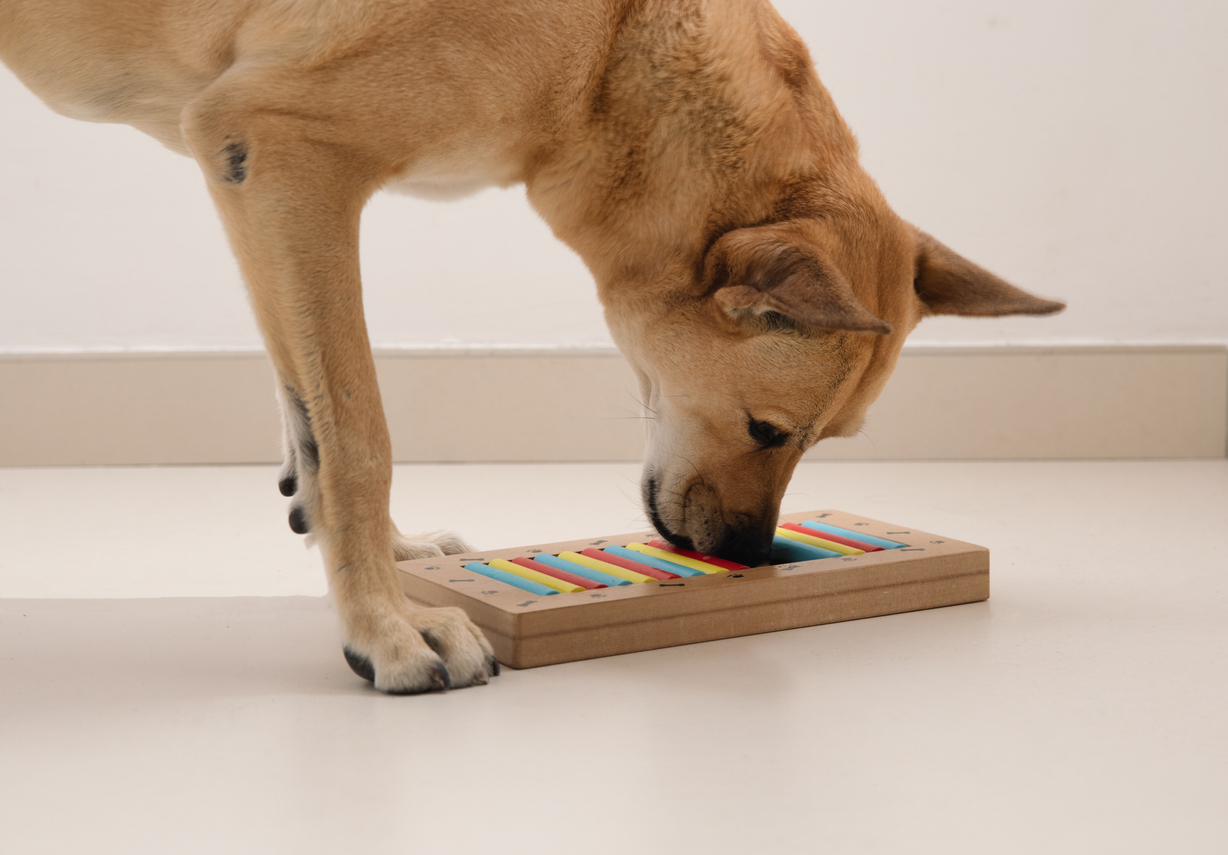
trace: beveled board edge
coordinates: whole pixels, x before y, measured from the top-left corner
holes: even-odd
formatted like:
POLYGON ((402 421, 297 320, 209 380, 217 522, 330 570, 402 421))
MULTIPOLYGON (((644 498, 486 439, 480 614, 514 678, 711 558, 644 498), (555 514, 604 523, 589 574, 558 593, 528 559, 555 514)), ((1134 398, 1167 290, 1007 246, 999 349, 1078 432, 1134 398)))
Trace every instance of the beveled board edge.
POLYGON ((946 564, 946 569, 958 571, 937 578, 830 593, 785 589, 786 582, 781 580, 775 593, 786 595, 772 601, 750 604, 739 601, 725 607, 685 614, 579 628, 565 632, 523 635, 509 645, 510 665, 523 668, 654 649, 975 602, 988 598, 988 568, 983 555, 968 554, 923 560, 946 564), (960 558, 979 563, 982 569, 965 567, 963 573, 950 565, 960 558))

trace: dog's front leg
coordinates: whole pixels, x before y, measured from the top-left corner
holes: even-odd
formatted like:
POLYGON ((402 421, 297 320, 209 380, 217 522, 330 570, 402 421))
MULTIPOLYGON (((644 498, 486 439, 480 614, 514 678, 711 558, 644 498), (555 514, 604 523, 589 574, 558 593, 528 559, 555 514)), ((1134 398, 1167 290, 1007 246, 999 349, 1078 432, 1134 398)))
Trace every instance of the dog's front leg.
POLYGON ((290 449, 281 480, 283 492, 294 492, 290 524, 300 533, 310 532, 320 547, 344 631, 345 657, 354 670, 388 693, 413 693, 485 683, 498 669, 488 642, 460 609, 414 609, 400 589, 394 559, 405 543, 390 522, 391 451, 364 320, 358 258, 358 229, 361 209, 380 176, 373 161, 335 140, 335 128, 297 114, 236 107, 243 99, 231 96, 200 101, 184 112, 183 131, 194 155, 201 164, 250 289, 252 301, 282 387, 281 398, 290 449))

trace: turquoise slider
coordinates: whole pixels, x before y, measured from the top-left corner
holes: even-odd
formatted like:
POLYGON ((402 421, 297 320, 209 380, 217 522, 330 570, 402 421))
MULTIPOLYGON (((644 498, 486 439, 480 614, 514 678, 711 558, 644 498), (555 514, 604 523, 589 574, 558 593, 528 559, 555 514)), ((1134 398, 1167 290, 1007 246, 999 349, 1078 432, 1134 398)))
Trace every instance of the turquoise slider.
POLYGON ((809 561, 834 557, 841 557, 841 553, 825 549, 776 535, 773 540, 770 560, 772 564, 780 564, 809 561))
POLYGON ((811 521, 804 521, 801 525, 815 530, 849 538, 855 540, 887 549, 902 548, 905 544, 868 535, 861 532, 842 528, 819 522, 811 521))
POLYGON ((538 595, 553 595, 559 592, 538 583, 489 566, 477 561, 473 561, 465 564, 465 569, 538 595))
POLYGON ((633 584, 628 580, 620 578, 559 557, 543 553, 529 556, 534 560, 556 569, 561 570, 611 587, 633 584))
POLYGON ((612 545, 601 550, 616 556, 640 563, 682 577, 691 577, 708 575, 699 570, 620 546, 612 545))

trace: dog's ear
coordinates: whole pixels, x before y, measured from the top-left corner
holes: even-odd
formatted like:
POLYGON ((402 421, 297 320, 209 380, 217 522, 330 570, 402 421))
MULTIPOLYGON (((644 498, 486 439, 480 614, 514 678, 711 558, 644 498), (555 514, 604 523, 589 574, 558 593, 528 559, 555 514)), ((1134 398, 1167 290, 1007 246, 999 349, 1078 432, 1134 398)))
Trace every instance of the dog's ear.
POLYGON ((717 240, 705 258, 704 289, 725 313, 736 320, 782 320, 790 325, 805 329, 859 331, 888 335, 892 330, 891 325, 873 315, 859 302, 846 278, 839 271, 819 258, 814 250, 791 238, 787 231, 773 225, 733 230, 717 240))
POLYGON ((918 248, 914 288, 926 315, 999 316, 1017 314, 1043 315, 1058 312, 1065 308, 1064 303, 1036 297, 1010 284, 959 255, 926 233, 915 230, 918 248))

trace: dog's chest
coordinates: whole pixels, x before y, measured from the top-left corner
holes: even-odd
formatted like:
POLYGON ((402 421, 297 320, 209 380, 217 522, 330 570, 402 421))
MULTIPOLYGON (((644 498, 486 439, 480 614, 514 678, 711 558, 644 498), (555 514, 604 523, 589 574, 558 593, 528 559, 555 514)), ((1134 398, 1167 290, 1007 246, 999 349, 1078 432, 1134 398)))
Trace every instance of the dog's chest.
POLYGON ((384 187, 389 190, 426 199, 448 201, 471 195, 489 187, 506 187, 523 181, 523 170, 520 163, 495 140, 487 141, 475 141, 419 157, 410 168, 384 187))

